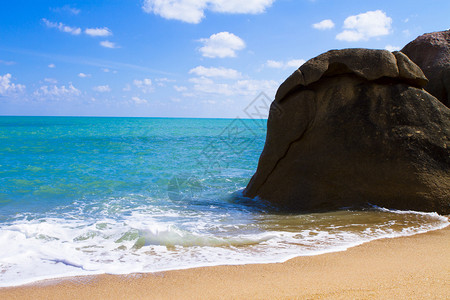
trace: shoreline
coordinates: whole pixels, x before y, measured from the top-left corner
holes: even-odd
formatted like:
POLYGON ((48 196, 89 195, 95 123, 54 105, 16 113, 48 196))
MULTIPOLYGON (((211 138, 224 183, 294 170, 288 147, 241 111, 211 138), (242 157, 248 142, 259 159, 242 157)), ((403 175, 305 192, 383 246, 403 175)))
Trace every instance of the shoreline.
POLYGON ((263 299, 308 298, 318 299, 327 298, 341 298, 362 297, 370 299, 388 297, 444 299, 450 295, 450 225, 445 228, 403 237, 379 239, 341 251, 312 256, 303 256, 294 258, 282 263, 227 265, 194 268, 153 273, 140 273, 125 275, 92 275, 51 279, 20 286, 0 288, 0 298, 5 299, 62 299, 97 298, 171 299, 180 298, 186 299, 213 298, 263 299))

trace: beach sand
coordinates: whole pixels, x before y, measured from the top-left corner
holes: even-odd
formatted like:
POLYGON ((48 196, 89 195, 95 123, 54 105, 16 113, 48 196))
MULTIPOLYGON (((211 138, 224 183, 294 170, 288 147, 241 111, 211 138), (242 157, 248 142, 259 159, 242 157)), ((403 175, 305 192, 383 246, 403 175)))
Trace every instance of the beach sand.
POLYGON ((450 226, 444 229, 408 237, 378 240, 351 248, 346 251, 307 257, 294 258, 284 263, 209 267, 145 274, 136 274, 124 276, 108 275, 75 277, 41 282, 24 286, 0 289, 0 299, 450 299, 450 226))

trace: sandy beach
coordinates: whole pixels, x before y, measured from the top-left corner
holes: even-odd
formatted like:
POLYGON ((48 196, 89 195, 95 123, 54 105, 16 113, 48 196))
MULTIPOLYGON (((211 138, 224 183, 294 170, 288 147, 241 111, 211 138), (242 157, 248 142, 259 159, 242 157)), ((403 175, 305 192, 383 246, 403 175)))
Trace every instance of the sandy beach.
POLYGON ((346 251, 307 257, 294 258, 284 263, 251 265, 207 267, 148 274, 136 274, 124 276, 107 275, 78 277, 46 281, 24 286, 0 289, 0 299, 356 299, 450 299, 450 226, 444 229, 407 237, 378 240, 351 248, 346 251))

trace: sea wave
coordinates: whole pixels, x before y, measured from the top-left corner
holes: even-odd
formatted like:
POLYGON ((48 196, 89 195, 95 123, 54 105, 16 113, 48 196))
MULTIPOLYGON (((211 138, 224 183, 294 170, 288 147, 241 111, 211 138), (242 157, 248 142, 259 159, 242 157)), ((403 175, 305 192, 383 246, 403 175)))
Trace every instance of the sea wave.
POLYGON ((0 286, 15 286, 40 280, 67 276, 101 274, 122 274, 163 271, 203 266, 282 262, 294 257, 312 255, 345 250, 351 247, 377 239, 406 236, 443 228, 449 225, 449 218, 433 213, 391 210, 383 208, 376 208, 365 211, 350 211, 344 210, 335 212, 297 215, 245 212, 232 212, 225 210, 196 212, 192 210, 164 210, 149 206, 135 209, 116 218, 106 217, 66 217, 25 217, 0 226, 0 286))

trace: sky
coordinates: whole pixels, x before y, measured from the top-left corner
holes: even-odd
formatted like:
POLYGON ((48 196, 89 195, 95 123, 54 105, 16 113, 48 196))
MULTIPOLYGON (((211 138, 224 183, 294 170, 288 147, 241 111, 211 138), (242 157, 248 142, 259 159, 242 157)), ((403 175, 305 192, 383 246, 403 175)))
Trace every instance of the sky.
POLYGON ((450 29, 450 0, 415 1, 385 0, 181 0, 86 0, 82 1, 2 0, 0 12, 0 115, 68 116, 192 117, 231 118, 243 116, 246 108, 263 94, 272 100, 279 85, 305 61, 331 49, 364 48, 398 50, 421 34, 450 29))

